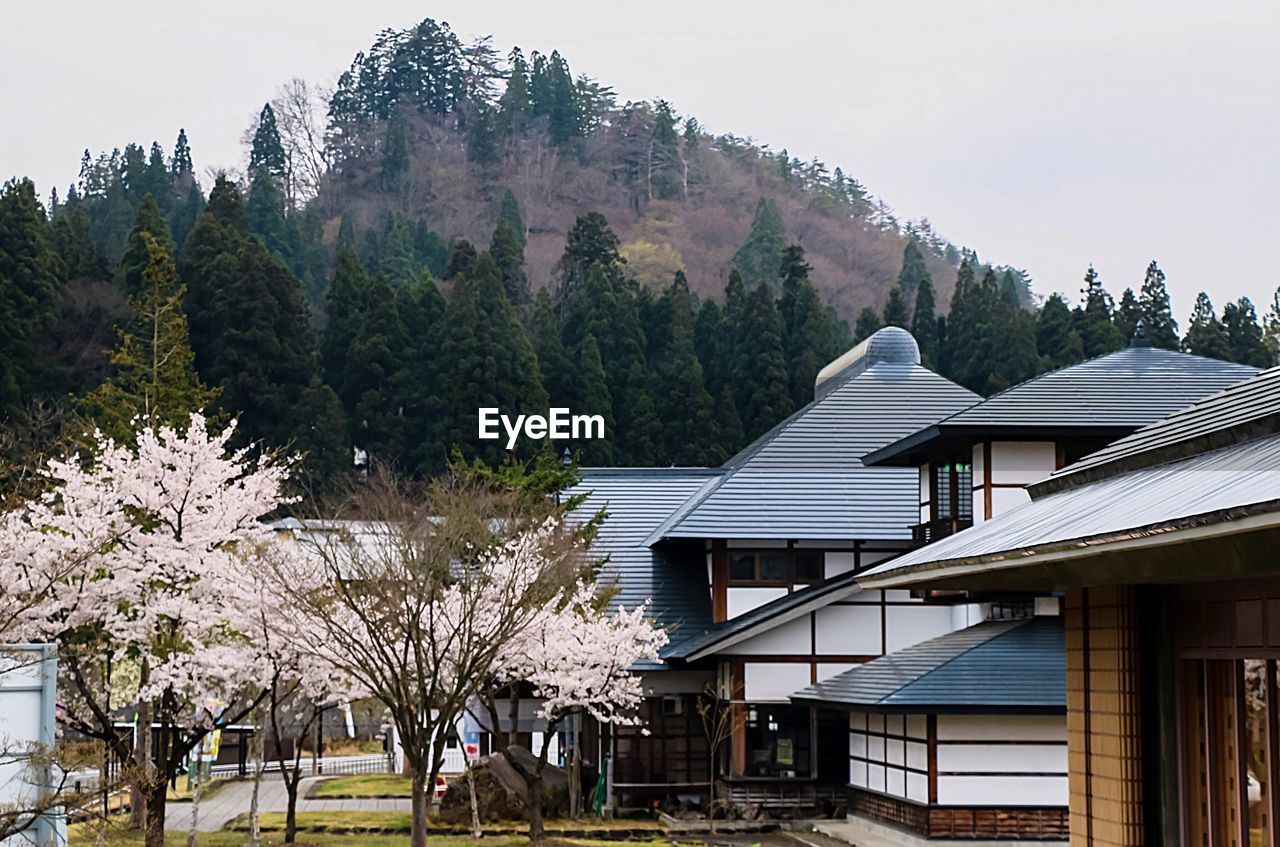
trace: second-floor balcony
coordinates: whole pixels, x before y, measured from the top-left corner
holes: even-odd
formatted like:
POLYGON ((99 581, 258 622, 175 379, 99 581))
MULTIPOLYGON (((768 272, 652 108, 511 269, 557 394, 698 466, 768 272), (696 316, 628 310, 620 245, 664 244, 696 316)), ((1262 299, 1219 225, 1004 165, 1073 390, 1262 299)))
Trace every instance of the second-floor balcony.
POLYGON ((912 526, 912 539, 914 546, 923 546, 972 526, 974 522, 969 518, 942 518, 912 526))

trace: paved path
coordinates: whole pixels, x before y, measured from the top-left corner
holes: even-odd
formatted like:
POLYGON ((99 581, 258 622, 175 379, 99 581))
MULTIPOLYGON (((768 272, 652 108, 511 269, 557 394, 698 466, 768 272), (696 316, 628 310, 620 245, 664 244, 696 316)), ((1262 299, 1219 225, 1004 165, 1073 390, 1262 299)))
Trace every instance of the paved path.
MULTIPOLYGON (((197 831, 210 832, 220 830, 238 815, 247 813, 251 804, 252 780, 236 780, 222 787, 208 799, 201 801, 198 816, 197 831)), ((306 799, 317 778, 303 778, 299 788, 298 812, 332 811, 349 811, 410 812, 410 800, 403 799, 306 799)), ((284 812, 287 808, 287 795, 283 779, 265 775, 260 784, 259 807, 261 812, 284 812)), ((191 823, 192 804, 188 802, 172 803, 167 804, 166 819, 166 830, 188 831, 191 823)))

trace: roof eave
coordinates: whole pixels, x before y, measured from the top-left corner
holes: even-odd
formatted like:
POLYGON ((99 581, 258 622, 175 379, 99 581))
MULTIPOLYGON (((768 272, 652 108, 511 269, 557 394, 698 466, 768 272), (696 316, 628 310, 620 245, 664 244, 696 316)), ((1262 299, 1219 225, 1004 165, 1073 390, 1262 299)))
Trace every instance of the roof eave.
MULTIPOLYGON (((858 579, 860 586, 870 589, 917 587, 938 587, 977 588, 998 585, 1003 579, 998 575, 1064 565, 1070 568, 1072 563, 1109 554, 1120 554, 1280 528, 1280 500, 1264 503, 1103 535, 1056 542, 1039 547, 1005 551, 980 556, 937 561, 890 568, 881 574, 870 573, 858 579)), ((1061 580, 1047 573, 1043 588, 1060 587, 1061 580)), ((1116 574, 1112 584, 1124 584, 1123 574, 1116 574)))

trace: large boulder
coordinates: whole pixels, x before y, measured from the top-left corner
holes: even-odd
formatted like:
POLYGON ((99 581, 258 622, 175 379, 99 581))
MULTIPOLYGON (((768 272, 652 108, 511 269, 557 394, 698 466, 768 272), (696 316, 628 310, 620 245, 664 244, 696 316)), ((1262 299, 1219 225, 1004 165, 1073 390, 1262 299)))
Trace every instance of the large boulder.
MULTIPOLYGON (((505 754, 494 754, 477 760, 463 775, 450 780, 440 804, 439 815, 444 822, 467 825, 471 820, 470 780, 475 780, 479 817, 482 822, 528 819, 527 785, 522 773, 533 775, 538 760, 527 749, 513 745, 505 754)), ((568 812, 568 776, 562 768, 548 764, 543 771, 543 816, 548 819, 565 816, 568 812)))

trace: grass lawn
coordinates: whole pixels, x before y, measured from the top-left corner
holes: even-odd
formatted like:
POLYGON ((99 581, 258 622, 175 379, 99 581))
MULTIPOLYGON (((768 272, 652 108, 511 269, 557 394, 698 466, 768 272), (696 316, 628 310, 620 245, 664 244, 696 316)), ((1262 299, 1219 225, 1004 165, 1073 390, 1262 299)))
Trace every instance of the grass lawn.
MULTIPOLYGON (((378 834, 367 832, 342 834, 307 831, 300 831, 296 847, 408 847, 409 839, 408 834, 378 834)), ((494 833, 478 841, 467 835, 443 835, 429 834, 429 847, 528 847, 530 841, 523 835, 494 833)), ((201 847, 244 847, 246 835, 243 831, 224 830, 216 833, 199 833, 197 843, 201 847)), ((140 847, 143 842, 142 834, 113 827, 108 829, 106 847, 140 847)), ((68 847, 91 847, 95 844, 96 830, 91 825, 77 824, 69 828, 68 847)), ((618 847, 619 842, 584 839, 561 839, 552 838, 544 842, 545 847, 618 847)), ((186 847, 186 832, 170 832, 166 838, 166 847, 186 847)), ((267 847, 278 847, 282 842, 282 833, 264 831, 262 842, 267 847)), ((655 837, 654 844, 666 843, 655 837)))
POLYGON ((396 774, 362 774, 323 780, 313 786, 308 796, 317 799, 374 798, 410 798, 410 777, 396 774))
MULTIPOLYGON (((388 834, 409 833, 412 817, 407 813, 364 811, 325 811, 321 812, 298 812, 297 821, 300 832, 336 834, 375 833, 388 834)), ((624 837, 626 833, 643 838, 660 836, 663 832, 661 825, 653 820, 605 820, 589 818, 581 820, 547 820, 544 827, 550 836, 565 835, 586 838, 611 832, 624 837)), ((484 824, 484 832, 492 834, 484 839, 486 846, 505 836, 516 836, 520 841, 528 826, 523 820, 484 824)), ((263 832, 279 832, 284 830, 285 813, 264 813, 259 820, 263 832)), ((458 832, 464 828, 433 821, 429 829, 445 839, 464 837, 458 832)), ((228 824, 227 829, 247 831, 247 817, 242 814, 228 824)))

